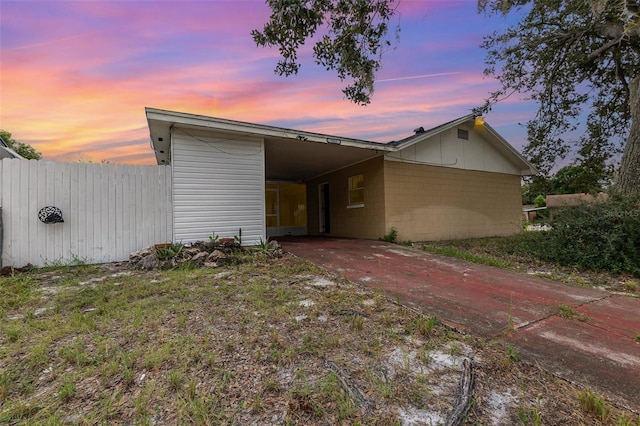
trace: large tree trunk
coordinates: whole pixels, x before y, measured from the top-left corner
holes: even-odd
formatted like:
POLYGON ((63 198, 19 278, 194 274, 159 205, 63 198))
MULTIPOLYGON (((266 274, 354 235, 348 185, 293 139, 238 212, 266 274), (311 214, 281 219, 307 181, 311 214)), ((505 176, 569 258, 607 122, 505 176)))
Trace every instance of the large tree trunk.
POLYGON ((630 99, 631 127, 627 142, 624 150, 620 166, 618 180, 618 186, 621 191, 630 195, 640 196, 640 75, 631 81, 630 88, 630 99))

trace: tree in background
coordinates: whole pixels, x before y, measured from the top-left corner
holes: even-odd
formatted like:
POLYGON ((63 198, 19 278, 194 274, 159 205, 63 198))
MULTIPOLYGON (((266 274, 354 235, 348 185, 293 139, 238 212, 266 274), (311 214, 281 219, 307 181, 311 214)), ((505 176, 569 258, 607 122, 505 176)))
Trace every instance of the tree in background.
POLYGON ((12 138, 12 134, 6 130, 0 129, 0 136, 6 143, 11 149, 21 156, 27 159, 31 159, 40 160, 42 157, 41 153, 37 152, 33 147, 27 144, 20 142, 16 141, 12 138))
POLYGON ((582 159, 584 168, 606 168, 606 163, 624 146, 616 184, 622 192, 632 195, 640 194, 640 0, 593 0, 581 1, 559 0, 479 0, 479 9, 489 14, 515 14, 522 17, 517 23, 503 31, 493 33, 485 38, 483 46, 487 51, 487 75, 495 76, 502 85, 501 89, 492 93, 482 111, 490 110, 491 105, 517 92, 526 94, 540 105, 536 117, 527 123, 528 141, 525 153, 539 169, 546 173, 575 146, 582 159), (574 141, 567 140, 567 134, 576 128, 583 112, 588 110, 586 136, 574 141))
MULTIPOLYGON (((584 167, 596 166, 594 162, 609 161, 625 146, 617 178, 618 187, 627 194, 640 195, 640 65, 640 0, 478 0, 479 10, 489 15, 514 13, 521 18, 511 28, 486 36, 483 46, 487 51, 487 75, 495 76, 502 85, 476 113, 486 112, 494 104, 516 92, 525 93, 540 105, 536 117, 527 124, 528 142, 525 153, 539 169, 548 175, 558 159, 566 158, 573 147, 584 160, 584 167), (586 136, 575 141, 567 140, 566 135, 576 128, 583 111, 589 111, 586 136)), ((277 73, 287 76, 298 73, 297 49, 320 31, 326 32, 313 47, 315 61, 330 70, 335 70, 341 80, 353 80, 343 91, 348 99, 358 104, 369 104, 374 90, 375 73, 379 70, 382 55, 391 44, 388 36, 389 22, 395 13, 396 0, 266 0, 273 13, 262 31, 252 30, 253 40, 260 46, 277 46, 282 57, 276 68, 277 73)))
POLYGON ((535 204, 535 199, 539 196, 545 196, 555 194, 565 194, 584 193, 595 194, 605 190, 609 184, 611 175, 609 169, 602 170, 598 166, 590 167, 583 165, 573 165, 563 167, 556 172, 553 176, 549 178, 541 175, 534 177, 522 187, 523 204, 535 204))
POLYGON ((560 169, 551 180, 551 194, 596 193, 602 191, 603 187, 601 178, 598 174, 591 170, 582 166, 568 166, 560 169))

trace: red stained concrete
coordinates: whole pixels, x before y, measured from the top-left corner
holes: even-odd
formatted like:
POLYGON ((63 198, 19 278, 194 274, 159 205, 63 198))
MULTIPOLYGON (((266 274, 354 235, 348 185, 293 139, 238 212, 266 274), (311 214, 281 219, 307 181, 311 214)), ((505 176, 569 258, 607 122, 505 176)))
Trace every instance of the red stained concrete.
POLYGON ((540 364, 548 371, 573 382, 598 389, 612 399, 632 409, 640 410, 640 343, 634 339, 640 331, 640 299, 623 296, 614 296, 604 291, 573 286, 562 283, 432 254, 416 249, 377 241, 330 238, 302 237, 280 239, 285 250, 371 288, 384 290, 388 296, 419 309, 427 315, 436 315, 441 321, 462 331, 481 337, 494 337, 502 335, 519 349, 523 359, 540 364), (587 317, 588 321, 557 317, 559 304, 571 306, 574 311, 587 317))

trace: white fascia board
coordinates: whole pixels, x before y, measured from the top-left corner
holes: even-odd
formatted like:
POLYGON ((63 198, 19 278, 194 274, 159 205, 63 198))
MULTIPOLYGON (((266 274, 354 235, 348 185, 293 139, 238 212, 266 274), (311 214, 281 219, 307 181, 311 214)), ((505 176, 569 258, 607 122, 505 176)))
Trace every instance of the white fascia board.
POLYGON ((243 134, 262 137, 273 137, 306 141, 320 143, 338 143, 343 146, 382 151, 396 151, 397 148, 383 144, 368 141, 296 130, 277 127, 198 115, 177 112, 146 108, 147 115, 147 119, 168 122, 175 124, 214 129, 220 131, 226 131, 243 134))
POLYGON ((539 172, 534 165, 533 165, 523 156, 505 139, 494 129, 487 123, 485 121, 482 126, 497 140, 500 144, 499 148, 503 148, 509 154, 519 160, 521 169, 521 176, 530 176, 539 174, 539 172))

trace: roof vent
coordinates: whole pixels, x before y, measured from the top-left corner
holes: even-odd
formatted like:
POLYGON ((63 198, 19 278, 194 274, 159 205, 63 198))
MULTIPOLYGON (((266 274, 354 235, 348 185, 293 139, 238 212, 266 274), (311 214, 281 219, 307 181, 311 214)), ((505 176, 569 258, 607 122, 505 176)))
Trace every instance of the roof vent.
POLYGON ((420 126, 422 127, 419 127, 413 130, 414 133, 416 134, 420 134, 425 132, 425 131, 424 127, 420 126))
POLYGON ((468 140, 469 138, 469 134, 468 130, 462 129, 457 129, 459 139, 468 140))

